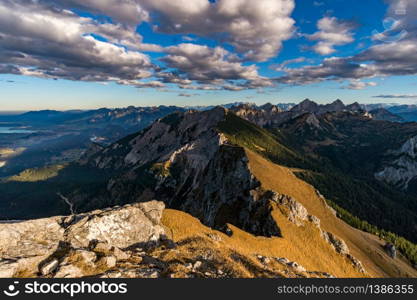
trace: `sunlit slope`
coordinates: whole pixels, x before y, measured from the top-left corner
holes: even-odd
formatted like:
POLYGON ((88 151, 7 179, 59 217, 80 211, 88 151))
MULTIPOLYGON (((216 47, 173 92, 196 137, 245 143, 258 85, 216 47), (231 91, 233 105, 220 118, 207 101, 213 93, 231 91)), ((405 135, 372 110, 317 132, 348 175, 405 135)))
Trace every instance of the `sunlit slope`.
MULTIPOLYGON (((162 223, 166 226, 174 241, 179 244, 174 258, 185 262, 197 255, 202 256, 207 249, 217 257, 223 259, 222 268, 233 270, 234 276, 243 277, 294 277, 286 273, 285 266, 273 264, 273 258, 269 267, 265 268, 258 260, 258 256, 278 258, 286 258, 290 261, 296 262, 310 272, 323 272, 331 274, 337 277, 364 277, 365 275, 359 272, 341 255, 336 253, 334 249, 321 238, 318 228, 310 224, 298 227, 289 221, 278 209, 274 209, 273 216, 282 230, 283 238, 274 238, 256 237, 233 226, 229 225, 234 234, 230 237, 218 231, 213 230, 205 226, 197 219, 181 211, 166 209, 163 216, 162 223), (208 236, 218 236, 215 242, 208 236)), ((311 274, 303 273, 302 277, 315 277, 311 274)))
MULTIPOLYGON (((369 275, 379 277, 417 277, 417 271, 413 268, 401 257, 394 260, 387 255, 382 248, 384 242, 374 235, 368 234, 353 228, 341 220, 337 218, 327 206, 325 202, 316 192, 312 186, 297 178, 289 168, 282 167, 267 160, 247 149, 247 154, 249 158, 251 170, 255 176, 261 181, 262 185, 265 189, 270 189, 282 194, 290 195, 306 207, 310 214, 314 215, 321 220, 321 226, 323 230, 331 232, 344 240, 347 244, 353 256, 361 261, 369 275)), ((331 259, 324 256, 317 256, 317 260, 324 259, 331 259)))

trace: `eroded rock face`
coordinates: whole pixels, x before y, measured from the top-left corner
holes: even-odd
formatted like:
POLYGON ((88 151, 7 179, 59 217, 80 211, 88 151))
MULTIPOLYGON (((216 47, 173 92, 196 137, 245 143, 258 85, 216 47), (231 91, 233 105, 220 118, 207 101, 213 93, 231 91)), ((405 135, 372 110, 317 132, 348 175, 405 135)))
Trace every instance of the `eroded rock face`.
POLYGON ((108 249, 112 256, 107 261, 125 257, 119 248, 125 248, 136 245, 144 245, 157 242, 166 235, 160 223, 164 206, 163 202, 152 201, 150 202, 129 205, 102 210, 98 210, 88 213, 66 217, 56 217, 8 224, 6 223, 0 224, 0 277, 6 277, 42 275, 46 276, 56 271, 57 277, 77 277, 83 275, 82 269, 71 261, 83 262, 83 266, 90 264, 95 264, 98 259, 96 255, 91 251, 91 247, 101 243, 103 248, 108 249))

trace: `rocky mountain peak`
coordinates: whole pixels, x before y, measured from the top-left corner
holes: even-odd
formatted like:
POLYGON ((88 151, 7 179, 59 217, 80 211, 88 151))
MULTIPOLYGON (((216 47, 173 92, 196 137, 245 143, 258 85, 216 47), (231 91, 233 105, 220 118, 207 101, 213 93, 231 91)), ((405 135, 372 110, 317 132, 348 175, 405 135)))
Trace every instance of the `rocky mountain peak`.
POLYGON ((295 112, 316 112, 318 109, 319 105, 309 99, 306 99, 300 103, 292 108, 290 111, 295 112))
POLYGON ((330 104, 327 105, 327 109, 330 111, 341 111, 345 109, 346 108, 344 103, 339 99, 336 100, 330 104))

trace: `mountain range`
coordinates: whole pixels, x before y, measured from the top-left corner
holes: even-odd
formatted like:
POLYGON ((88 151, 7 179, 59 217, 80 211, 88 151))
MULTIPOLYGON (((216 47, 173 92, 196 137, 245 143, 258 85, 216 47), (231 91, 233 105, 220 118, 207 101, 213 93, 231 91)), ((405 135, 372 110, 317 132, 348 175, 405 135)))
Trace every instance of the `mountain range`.
MULTIPOLYGON (((230 268, 236 268, 234 257, 240 255, 242 260, 255 258, 259 263, 269 265, 268 260, 283 258, 303 266, 298 272, 304 276, 313 277, 312 269, 332 276, 415 277, 417 258, 417 162, 416 157, 417 137, 417 123, 394 119, 390 111, 379 108, 368 111, 358 103, 346 106, 339 100, 327 105, 319 105, 308 99, 285 110, 273 104, 261 105, 239 103, 229 106, 190 110, 169 108, 170 112, 154 109, 143 129, 127 133, 125 137, 106 143, 93 143, 74 160, 60 165, 46 165, 3 178, 0 188, 0 218, 17 220, 73 214, 85 214, 98 209, 112 213, 110 207, 120 207, 134 203, 148 203, 155 199, 162 202, 167 208, 161 221, 171 233, 173 242, 183 246, 214 249, 212 243, 203 232, 222 236, 228 243, 221 243, 222 259, 231 259, 230 268), (260 243, 272 249, 268 251, 256 248, 260 243), (392 246, 399 253, 394 256, 392 250, 392 246), (254 245, 241 245, 249 241, 254 245), (167 115, 158 118, 158 113, 167 115)), ((128 108, 129 112, 103 112, 103 117, 67 119, 48 112, 51 117, 60 119, 63 124, 81 121, 96 124, 114 116, 133 126, 130 117, 137 109, 128 108)), ((270 266, 272 274, 261 275, 269 277, 277 274, 278 266, 270 266)), ((256 276, 255 272, 246 270, 250 276, 256 276)))

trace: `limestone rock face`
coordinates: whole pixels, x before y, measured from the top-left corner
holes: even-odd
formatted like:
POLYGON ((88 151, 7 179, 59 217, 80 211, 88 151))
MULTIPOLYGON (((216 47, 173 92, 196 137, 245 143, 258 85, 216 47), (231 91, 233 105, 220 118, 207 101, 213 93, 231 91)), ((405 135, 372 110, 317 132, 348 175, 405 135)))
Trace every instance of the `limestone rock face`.
POLYGON ((76 277, 84 275, 82 266, 87 266, 93 268, 98 259, 95 253, 90 249, 101 242, 102 248, 115 253, 111 260, 126 258, 126 254, 121 249, 136 245, 146 245, 150 243, 155 243, 165 236, 164 228, 159 224, 165 207, 162 202, 150 201, 150 202, 135 204, 95 211, 88 213, 66 217, 57 217, 19 222, 0 224, 0 277, 29 276, 41 275, 46 276, 56 271, 55 277, 76 277), (76 264, 82 262, 81 266, 76 264))

